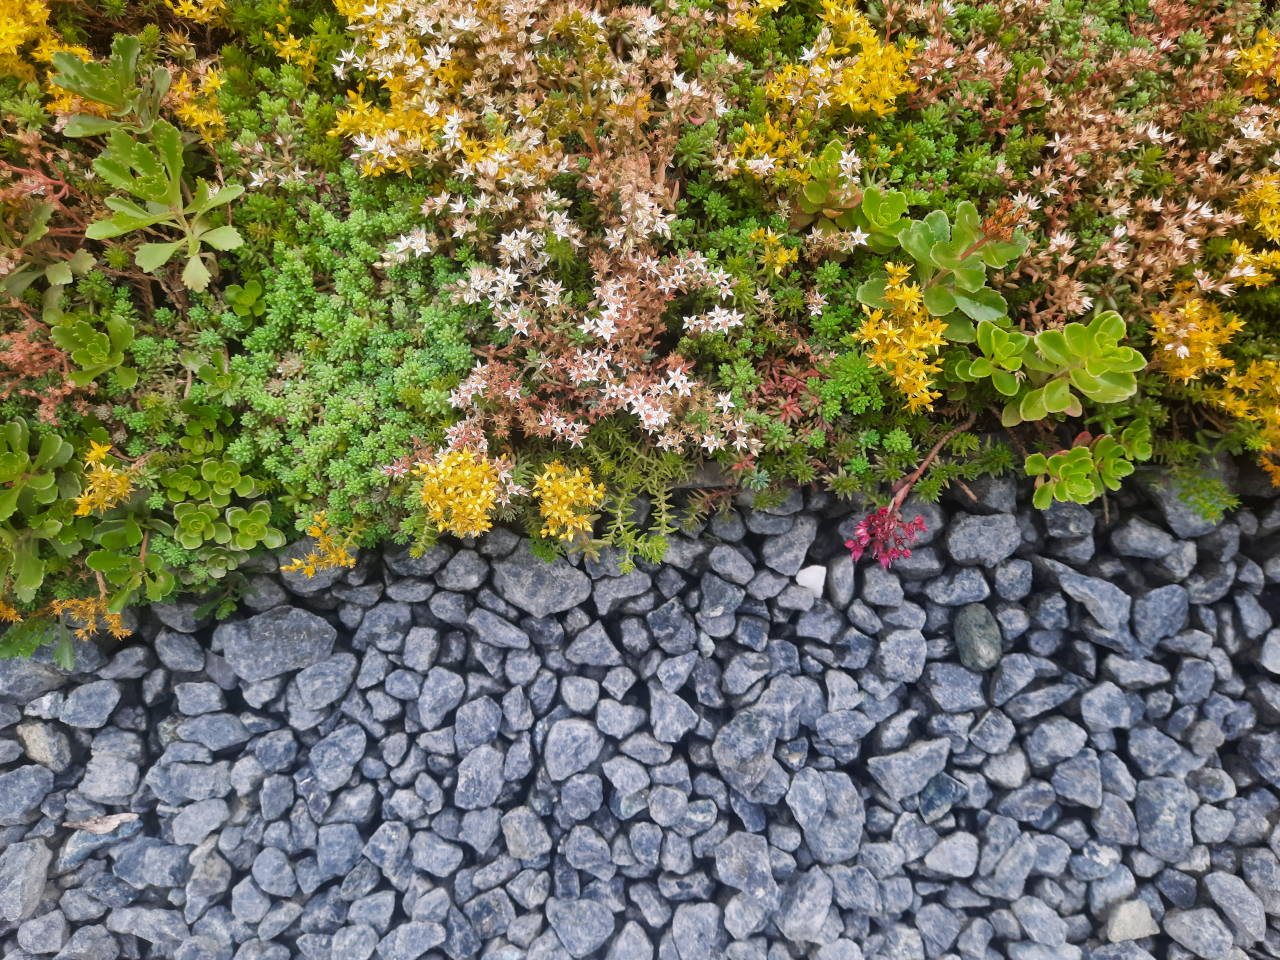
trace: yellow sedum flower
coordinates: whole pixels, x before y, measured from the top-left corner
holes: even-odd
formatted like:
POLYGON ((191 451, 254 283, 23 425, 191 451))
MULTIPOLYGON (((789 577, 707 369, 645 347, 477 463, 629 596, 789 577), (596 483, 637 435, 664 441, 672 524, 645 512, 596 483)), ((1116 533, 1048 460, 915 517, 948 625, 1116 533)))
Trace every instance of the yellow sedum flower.
POLYGON ((77 516, 87 516, 96 511, 103 513, 129 497, 132 491, 132 471, 119 469, 106 463, 105 459, 111 449, 110 445, 104 446, 91 441, 90 451, 85 455, 85 474, 86 486, 80 495, 75 498, 77 516))
POLYGON ((186 127, 200 133, 204 141, 211 144, 225 136, 226 128, 226 117, 220 108, 217 92, 222 84, 222 76, 216 68, 209 68, 199 82, 198 89, 193 82, 193 74, 182 72, 173 83, 168 96, 176 115, 186 127))
POLYGON ((1246 80, 1244 91, 1258 100, 1266 100, 1269 95, 1267 86, 1280 51, 1280 39, 1264 28, 1258 32, 1254 45, 1238 50, 1234 62, 1234 67, 1246 80))
POLYGON ((35 68, 29 60, 49 65, 55 52, 63 49, 90 59, 91 53, 86 48, 65 44, 57 32, 48 27, 49 7, 43 0, 0 0, 0 77, 13 76, 29 83, 38 79, 35 68))
POLYGON ((316 546, 302 558, 294 558, 290 564, 281 567, 282 572, 303 572, 310 580, 317 571, 339 567, 354 567, 357 559, 349 553, 352 537, 348 535, 339 541, 336 531, 331 531, 324 511, 313 515, 313 525, 306 531, 316 542, 316 546))
POLYGON ((481 535, 491 528, 490 514, 498 499, 498 472, 490 461, 470 450, 450 450, 416 469, 423 480, 421 502, 427 507, 430 518, 437 528, 464 537, 481 535))
POLYGON ((907 282, 911 267, 891 263, 886 265, 888 276, 883 299, 891 305, 889 313, 863 305, 867 316, 854 336, 857 341, 869 347, 868 362, 889 372, 899 390, 906 396, 910 411, 929 410, 941 393, 932 389, 932 377, 941 371, 941 362, 929 355, 944 343, 943 334, 947 325, 924 310, 922 292, 918 285, 907 282))
POLYGON ((807 181, 808 141, 811 127, 826 116, 838 115, 846 106, 855 113, 882 117, 894 112, 898 95, 917 89, 908 73, 916 45, 909 39, 902 47, 882 42, 865 16, 848 0, 823 0, 822 27, 812 47, 805 50, 800 62, 783 65, 765 84, 765 94, 772 111, 763 125, 744 124, 745 136, 735 150, 741 167, 762 178, 772 172, 776 184, 807 181))
POLYGON ((224 0, 165 0, 165 5, 178 16, 188 19, 200 24, 218 26, 225 25, 230 11, 224 0))
POLYGON ((540 501, 540 512, 545 521, 540 535, 570 541, 580 533, 589 531, 591 522, 590 511, 604 501, 605 484, 592 485, 589 467, 570 471, 557 460, 547 464, 543 474, 536 479, 534 492, 540 501))
POLYGON ((1236 266, 1240 270, 1233 270, 1229 276, 1244 286, 1261 288, 1270 285, 1276 278, 1276 274, 1280 272, 1280 250, 1269 250, 1255 251, 1240 240, 1232 240, 1231 250, 1236 259, 1236 266))
POLYGON ((1271 241, 1280 241, 1280 174, 1271 173, 1262 176, 1237 200, 1237 208, 1261 234, 1271 241))
POLYGON ((1214 304, 1197 297, 1170 314, 1156 313, 1152 315, 1152 338, 1160 364, 1170 377, 1185 382, 1199 378, 1202 374, 1232 367, 1232 362, 1221 355, 1220 348, 1228 343, 1235 334, 1243 330, 1245 325, 1233 314, 1225 314, 1214 304))

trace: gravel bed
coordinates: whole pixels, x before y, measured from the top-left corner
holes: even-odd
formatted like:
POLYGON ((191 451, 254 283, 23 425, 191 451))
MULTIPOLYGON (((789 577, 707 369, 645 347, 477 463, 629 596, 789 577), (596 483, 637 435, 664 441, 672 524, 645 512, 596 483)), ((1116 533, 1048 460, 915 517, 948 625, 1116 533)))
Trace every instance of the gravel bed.
POLYGON ((5 958, 241 960, 464 960, 653 960, 958 960, 1235 960, 1280 955, 1280 629, 1271 629, 1280 578, 1280 506, 1260 499, 1215 525, 1188 511, 1154 473, 1102 504, 1032 510, 1010 480, 985 480, 939 505, 908 504, 929 526, 909 561, 854 564, 843 544, 861 513, 822 494, 793 494, 779 507, 755 511, 746 500, 670 546, 667 562, 622 572, 616 555, 543 564, 517 534, 498 528, 476 543, 449 541, 414 559, 403 546, 362 553, 355 569, 303 578, 259 561, 241 612, 220 623, 195 621, 195 606, 181 601, 133 614, 138 634, 117 649, 83 643, 74 673, 54 667, 48 654, 0 662, 0 942, 5 958))

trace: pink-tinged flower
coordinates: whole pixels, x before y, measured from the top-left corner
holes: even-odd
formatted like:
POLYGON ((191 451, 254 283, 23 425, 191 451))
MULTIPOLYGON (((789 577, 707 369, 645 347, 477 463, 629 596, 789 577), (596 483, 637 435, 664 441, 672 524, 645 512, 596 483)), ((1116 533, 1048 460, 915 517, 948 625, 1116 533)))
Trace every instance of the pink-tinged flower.
POLYGON ((916 516, 913 521, 903 522, 897 510, 884 507, 867 515, 856 527, 853 538, 844 544, 850 549, 854 560, 859 560, 866 549, 870 549, 873 558, 878 560, 886 570, 895 559, 910 558, 911 552, 907 544, 915 541, 919 532, 925 532, 927 528, 922 516, 916 516))

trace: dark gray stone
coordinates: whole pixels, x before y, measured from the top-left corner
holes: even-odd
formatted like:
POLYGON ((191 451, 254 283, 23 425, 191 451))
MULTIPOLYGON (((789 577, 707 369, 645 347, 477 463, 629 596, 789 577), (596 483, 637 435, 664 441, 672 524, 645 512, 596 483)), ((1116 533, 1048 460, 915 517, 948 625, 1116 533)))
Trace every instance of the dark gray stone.
POLYGON ((1138 782, 1135 812, 1143 849, 1167 863, 1178 863, 1187 855, 1193 844, 1191 813, 1196 801, 1182 781, 1171 777, 1156 777, 1138 782))
POLYGON ((1021 533, 1016 518, 1009 514, 999 514, 991 516, 973 516, 959 512, 948 525, 945 540, 948 551, 955 562, 964 565, 981 565, 992 568, 1011 555, 1021 542, 1021 533))
POLYGON ((586 957, 602 946, 614 931, 614 918, 609 909, 596 901, 585 899, 575 899, 569 900, 552 897, 545 904, 546 918, 565 949, 574 958, 586 957))
MULTIPOLYGON (((40 839, 11 843, 0 855, 0 918, 13 923, 24 920, 31 916, 39 905, 45 887, 46 873, 53 854, 40 839)), ((8 791, 0 789, 0 797, 8 791)))
POLYGON ((604 743, 604 738, 591 722, 580 719, 564 719, 553 724, 547 736, 544 751, 544 760, 548 774, 555 781, 561 781, 588 768, 596 759, 604 743))
POLYGON ((951 749, 951 741, 946 739, 916 742, 903 751, 883 756, 873 757, 867 761, 868 770, 872 776, 892 799, 899 800, 918 793, 933 776, 943 771, 951 749))
POLYGON ((54 787, 54 773, 42 765, 26 765, 0 775, 0 826, 23 824, 39 818, 35 811, 54 787))
POLYGON ((318 616, 296 607, 277 607, 234 626, 243 627, 229 632, 222 654, 231 667, 242 680, 255 681, 269 679, 291 671, 300 670, 319 662, 331 654, 337 630, 318 616))
POLYGON ((568 610, 581 603, 590 595, 591 583, 586 575, 560 557, 550 564, 531 554, 528 540, 523 539, 512 554, 494 564, 493 583, 495 592, 505 600, 537 617, 545 617, 568 610))

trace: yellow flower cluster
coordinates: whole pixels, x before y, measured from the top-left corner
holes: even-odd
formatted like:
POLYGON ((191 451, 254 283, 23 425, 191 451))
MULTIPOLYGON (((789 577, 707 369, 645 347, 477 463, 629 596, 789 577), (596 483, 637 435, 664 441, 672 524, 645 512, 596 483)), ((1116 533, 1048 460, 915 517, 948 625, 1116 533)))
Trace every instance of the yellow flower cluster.
POLYGON ((130 635, 131 631, 123 627, 121 614, 108 613, 106 597, 76 599, 55 600, 50 603, 49 610, 55 615, 66 615, 82 622, 84 626, 73 629, 79 640, 88 641, 99 630, 98 617, 102 618, 105 628, 118 640, 130 635))
POLYGON ((450 532, 460 537, 477 536, 491 529, 490 513, 498 500, 498 472, 488 459, 469 450, 450 450, 417 468, 416 472, 423 478, 421 501, 428 509, 429 516, 439 530, 450 532))
POLYGON ((1280 250, 1269 250, 1255 251, 1240 240, 1232 240, 1231 250, 1236 259, 1236 266, 1252 268, 1252 274, 1245 276, 1239 276, 1238 281, 1241 285, 1261 288, 1269 285, 1276 280, 1276 274, 1280 272, 1280 250))
POLYGON ((941 396, 941 392, 932 390, 932 377, 941 371, 941 362, 928 356, 944 343, 943 333, 947 325, 924 310, 921 288, 907 281, 911 267, 890 263, 886 267, 888 278, 883 298, 892 307, 887 317, 883 309, 863 308, 867 315, 855 336, 859 342, 872 348, 866 360, 874 366, 887 369, 899 390, 906 396, 910 411, 931 410, 933 401, 941 396))
POLYGON ((294 558, 290 564, 281 567, 282 572, 304 572, 308 578, 312 578, 317 571, 339 567, 354 567, 357 559, 348 552, 354 538, 349 534, 339 540, 338 531, 331 530, 324 511, 313 515, 313 525, 306 531, 316 542, 315 547, 306 554, 304 558, 294 558))
POLYGON ((1263 28, 1257 34, 1256 42, 1252 46, 1238 50, 1233 66, 1245 79, 1245 92, 1259 100, 1266 100, 1269 96, 1267 86, 1275 67, 1277 58, 1280 53, 1280 37, 1273 36, 1267 29, 1263 28))
POLYGON ((0 77, 11 76, 30 82, 38 79, 35 69, 24 57, 24 53, 37 62, 51 65, 54 52, 61 50, 77 53, 87 58, 92 55, 84 48, 65 44, 57 33, 48 27, 50 11, 44 0, 0 0, 0 77))
POLYGON ((747 237, 751 242, 764 244, 763 262, 766 269, 780 274, 788 263, 794 263, 798 261, 799 251, 795 249, 789 249, 782 245, 782 236, 771 229, 758 228, 747 237))
POLYGON ((104 445, 91 441, 90 450, 85 456, 85 471, 86 487, 75 500, 76 505, 75 516, 87 516, 96 510, 104 513, 129 496, 132 491, 132 476, 130 470, 120 470, 106 463, 105 459, 111 449, 111 445, 104 445))
POLYGON ((276 25, 278 37, 273 36, 269 33, 265 33, 265 39, 270 42, 277 55, 287 63, 294 64, 302 69, 304 83, 309 84, 314 81, 321 43, 318 38, 313 37, 304 43, 302 39, 293 35, 291 31, 292 17, 287 15, 283 22, 276 25))
POLYGON ((1259 427, 1255 448, 1260 452, 1259 463, 1271 476, 1273 484, 1280 486, 1280 464, 1275 463, 1269 456, 1280 451, 1280 361, 1272 359, 1251 362, 1243 372, 1234 369, 1224 375, 1222 385, 1205 388, 1202 395, 1233 417, 1255 423, 1259 427))
POLYGON ((178 16, 206 25, 224 25, 230 12, 225 0, 165 0, 166 6, 178 16))
POLYGON ((1262 176, 1237 200, 1237 208, 1261 234, 1271 241, 1280 241, 1280 174, 1271 173, 1262 176))
POLYGON ((535 494, 540 498, 540 511, 545 522, 540 534, 545 537, 552 536, 562 540, 572 540, 581 532, 588 531, 591 523, 590 510, 602 503, 605 495, 605 484, 592 485, 589 467, 570 471, 557 460, 546 466, 545 471, 535 482, 535 494))
MULTIPOLYGON (((472 75, 472 66, 463 56, 464 51, 445 42, 433 48, 433 35, 403 22, 404 5, 380 0, 335 0, 335 5, 366 50, 379 52, 372 70, 382 81, 390 102, 386 110, 363 98, 363 86, 349 97, 348 107, 338 112, 331 136, 370 139, 407 145, 435 143, 436 134, 444 134, 451 110, 442 108, 472 75)), ((366 153, 361 162, 363 174, 377 176, 385 172, 409 172, 419 161, 413 150, 366 153)), ((287 40, 276 48, 283 58, 289 53, 287 40)), ((435 26, 423 15, 421 27, 435 26)))
POLYGON ((217 92, 222 85, 223 79, 221 73, 215 68, 209 68, 200 79, 198 90, 193 83, 191 74, 182 72, 174 82, 169 93, 175 114, 187 128, 198 131, 206 143, 213 143, 223 137, 226 131, 226 118, 220 107, 217 92))
POLYGON ((1232 362, 1221 355, 1220 348, 1230 342, 1232 337, 1244 329, 1245 324, 1233 314, 1223 314, 1217 305, 1196 297, 1169 314, 1155 313, 1152 317, 1152 338, 1160 364, 1170 377, 1185 382, 1199 378, 1201 374, 1232 367, 1232 362))
MULTIPOLYGON (((848 0, 823 0, 822 28, 812 47, 805 51, 801 63, 785 64, 765 85, 765 93, 775 113, 767 119, 762 130, 751 124, 744 125, 746 136, 735 152, 741 161, 770 157, 779 164, 774 178, 780 182, 808 180, 806 147, 810 125, 825 114, 836 114, 847 107, 855 113, 869 113, 881 117, 895 111, 896 96, 916 89, 908 74, 915 43, 909 40, 901 47, 881 41, 865 16, 848 0)), ((763 176, 758 165, 751 167, 759 176, 763 176)))

